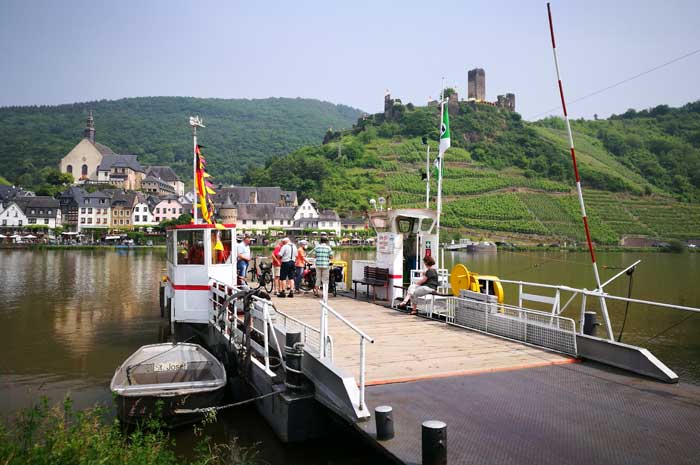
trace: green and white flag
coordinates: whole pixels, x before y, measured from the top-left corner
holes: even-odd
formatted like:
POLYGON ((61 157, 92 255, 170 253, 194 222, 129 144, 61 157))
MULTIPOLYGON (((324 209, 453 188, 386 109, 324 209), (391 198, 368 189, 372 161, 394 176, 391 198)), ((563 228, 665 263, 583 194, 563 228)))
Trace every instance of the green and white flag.
POLYGON ((438 158, 441 159, 444 153, 451 145, 450 133, 449 124, 449 114, 447 105, 443 101, 441 114, 442 118, 440 129, 439 153, 438 158))

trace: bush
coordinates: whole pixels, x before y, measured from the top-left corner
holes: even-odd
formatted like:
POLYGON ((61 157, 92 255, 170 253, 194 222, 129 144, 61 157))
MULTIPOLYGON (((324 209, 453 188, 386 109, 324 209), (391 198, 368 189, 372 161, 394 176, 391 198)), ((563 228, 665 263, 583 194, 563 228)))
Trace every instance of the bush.
MULTIPOLYGON (((196 454, 191 460, 176 456, 173 447, 175 443, 157 420, 151 420, 129 432, 125 431, 117 420, 108 421, 107 408, 96 407, 82 411, 75 411, 69 398, 60 406, 50 407, 45 397, 36 405, 21 411, 13 423, 8 426, 0 426, 0 463, 43 465, 83 464, 120 465, 173 465, 185 463, 194 465, 215 464, 251 465, 257 462, 255 449, 239 447, 235 440, 223 445, 213 444, 208 438, 202 438, 195 447, 196 454)), ((211 417, 204 422, 211 422, 211 417)))

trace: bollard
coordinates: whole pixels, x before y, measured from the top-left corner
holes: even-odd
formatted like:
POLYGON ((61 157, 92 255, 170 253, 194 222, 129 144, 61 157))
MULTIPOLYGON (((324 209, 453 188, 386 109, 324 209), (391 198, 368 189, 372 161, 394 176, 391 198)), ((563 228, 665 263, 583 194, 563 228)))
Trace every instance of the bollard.
POLYGON ((284 357, 286 361, 286 374, 285 385, 292 390, 301 389, 302 387, 302 379, 301 370, 302 366, 303 346, 301 342, 301 332, 287 332, 285 338, 284 357))
POLYGON ((394 438, 394 431, 393 410, 391 406, 382 405, 375 408, 376 432, 377 440, 386 440, 394 438))
POLYGON ((597 327, 600 323, 597 323, 597 313, 590 311, 586 311, 584 315, 584 320, 583 331, 585 335, 595 336, 596 334, 597 327))
POLYGON ((447 446, 446 423, 441 421, 431 420, 422 423, 422 465, 447 465, 447 446))

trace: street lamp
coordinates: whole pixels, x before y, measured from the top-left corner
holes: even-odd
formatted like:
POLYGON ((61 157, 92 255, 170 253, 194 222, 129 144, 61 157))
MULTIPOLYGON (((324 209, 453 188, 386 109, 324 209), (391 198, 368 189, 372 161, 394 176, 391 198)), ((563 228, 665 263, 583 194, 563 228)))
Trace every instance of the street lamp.
POLYGON ((369 200, 371 207, 372 208, 376 211, 376 205, 377 201, 373 198, 369 200))
POLYGON ((379 197, 378 202, 380 207, 379 208, 380 211, 382 211, 386 203, 386 199, 383 197, 379 197))

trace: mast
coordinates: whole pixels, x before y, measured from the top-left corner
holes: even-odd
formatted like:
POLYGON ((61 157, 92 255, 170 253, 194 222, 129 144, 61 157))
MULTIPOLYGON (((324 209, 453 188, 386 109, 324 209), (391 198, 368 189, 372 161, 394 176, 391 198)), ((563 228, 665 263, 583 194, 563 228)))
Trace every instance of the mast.
MULTIPOLYGON (((439 150, 438 152, 438 169, 437 192, 437 204, 436 209, 437 213, 436 228, 436 252, 435 256, 436 266, 439 269, 442 264, 440 258, 440 223, 442 207, 442 176, 443 160, 439 150)), ((442 76, 442 84, 440 96, 440 106, 441 110, 440 115, 440 123, 442 126, 445 108, 444 96, 445 82, 445 78, 442 76)))
POLYGON ((197 128, 200 127, 204 128, 205 127, 202 123, 202 119, 198 116, 193 116, 195 117, 190 117, 189 122, 192 128, 193 144, 193 223, 197 225, 197 201, 198 197, 197 192, 197 128))
POLYGON ((605 299, 602 295, 603 291, 601 283, 590 233, 580 179, 577 163, 573 138, 564 95, 557 54, 550 3, 547 3, 547 10, 554 61, 558 83, 558 86, 569 142, 576 187, 587 244, 591 258, 593 270, 597 288, 601 294, 600 301, 601 309, 609 339, 613 341, 613 334, 605 299))

